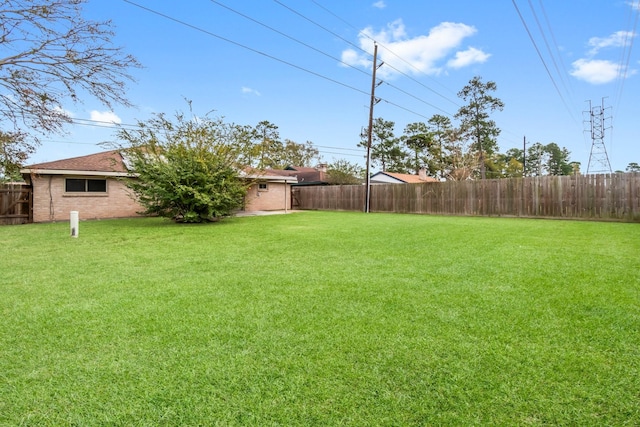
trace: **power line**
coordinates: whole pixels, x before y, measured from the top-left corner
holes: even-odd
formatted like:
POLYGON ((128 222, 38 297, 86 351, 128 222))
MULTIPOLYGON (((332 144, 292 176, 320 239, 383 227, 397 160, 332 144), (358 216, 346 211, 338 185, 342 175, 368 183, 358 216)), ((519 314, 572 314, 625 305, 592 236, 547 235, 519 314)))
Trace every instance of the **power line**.
MULTIPOLYGON (((345 87, 362 94, 369 95, 367 92, 360 89, 319 73, 276 57, 267 53, 224 37, 202 28, 188 23, 163 13, 139 4, 129 0, 122 0, 141 9, 177 23, 234 45, 266 57, 284 64, 345 87)), ((424 118, 429 118, 410 109, 403 107, 398 104, 385 99, 381 99, 389 104, 406 111, 424 118)), ((278 4, 297 13, 277 0, 273 0, 278 4)), ((252 18, 246 18, 265 26, 267 26, 252 18)), ((219 5, 223 6, 220 2, 210 0, 219 5)), ((314 48, 313 49, 327 55, 329 55, 314 48)), ((283 35, 284 33, 274 30, 283 35)), ((228 9, 233 11, 233 9, 229 8, 228 9)))
POLYGON ((621 100, 625 82, 627 77, 633 44, 640 15, 640 0, 636 1, 632 0, 630 7, 630 12, 628 21, 628 25, 630 25, 631 19, 635 11, 635 17, 633 26, 631 31, 626 31, 623 49, 620 62, 620 69, 624 69, 624 73, 619 74, 618 78, 620 82, 618 90, 616 90, 614 101, 616 105, 615 111, 617 112, 621 100), (626 58, 624 57, 626 52, 626 58))
POLYGON ((88 142, 70 141, 54 140, 44 139, 40 141, 42 142, 51 143, 62 144, 83 145, 99 145, 107 141, 97 142, 88 142))
MULTIPOLYGON (((277 4, 295 14, 311 23, 316 26, 327 32, 337 38, 343 41, 353 47, 368 55, 372 55, 371 54, 347 39, 316 22, 307 17, 299 12, 288 6, 278 0, 272 0, 277 4)), ((313 4, 314 3, 318 4, 314 0, 313 4)))
POLYGON ((85 126, 91 126, 109 128, 125 127, 126 128, 137 129, 139 125, 130 124, 118 123, 111 121, 104 121, 91 119, 73 118, 73 116, 70 120, 72 123, 85 126))
POLYGON ((368 75, 370 74, 363 70, 345 62, 340 59, 333 56, 302 41, 279 30, 268 25, 249 16, 238 11, 215 0, 210 0, 211 2, 232 12, 242 17, 266 28, 286 38, 302 45, 308 48, 342 64, 364 74, 368 75))
MULTIPOLYGON (((398 55, 386 46, 381 44, 359 29, 324 6, 320 4, 315 0, 311 0, 314 4, 336 18, 350 27, 370 40, 377 43, 381 47, 414 69, 419 73, 425 76, 445 89, 453 93, 451 90, 421 70, 413 64, 398 55)), ((398 69, 388 64, 387 65, 388 67, 393 69, 400 74, 410 79, 421 86, 457 106, 460 107, 456 102, 434 90, 423 83, 410 76, 398 69)), ((370 54, 359 47, 349 42, 351 45, 364 52, 370 54)), ((316 23, 300 14, 302 16, 306 19, 309 20, 315 24, 316 23)), ((279 0, 273 0, 275 1, 279 3, 279 0)))
POLYGON ((379 100, 403 110, 428 120, 431 118, 427 116, 407 108, 403 107, 398 104, 392 102, 382 98, 376 98, 379 100))
MULTIPOLYGON (((75 124, 85 126, 89 126, 109 128, 122 127, 136 128, 139 126, 132 124, 126 124, 118 123, 111 121, 104 121, 91 119, 87 119, 71 117, 65 117, 65 123, 69 124, 75 124)), ((25 112, 24 115, 29 116, 36 116, 36 113, 29 113, 25 112)), ((9 110, 0 110, 0 112, 6 112, 9 110)))
MULTIPOLYGON (((391 54, 424 76, 451 92, 451 90, 396 53, 384 45, 371 38, 368 34, 359 29, 324 6, 314 0, 310 0, 318 7, 345 24, 352 28, 360 34, 377 44, 391 54)), ((387 63, 385 65, 398 73, 409 79, 426 89, 458 107, 461 105, 449 98, 395 67, 387 63)), ((278 0, 273 0, 277 3, 310 22, 342 40, 344 40, 352 46, 370 56, 370 53, 359 47, 349 41, 344 39, 311 19, 283 4, 278 0)))
POLYGON ((541 61, 553 85, 563 104, 569 113, 573 121, 577 124, 577 122, 571 110, 568 106, 553 77, 538 47, 520 10, 517 5, 515 0, 512 0, 512 3, 515 8, 520 19, 541 61))
MULTIPOLYGON (((413 81, 424 88, 432 92, 438 96, 451 103, 458 107, 461 107, 457 102, 434 90, 418 80, 389 64, 385 63, 386 66, 390 68, 413 81)), ((389 48, 382 44, 378 43, 381 47, 389 52, 428 78, 435 82, 437 81, 432 78, 414 65, 409 62, 393 52, 389 48)), ((446 86, 445 89, 450 90, 446 86)), ((440 85, 444 87, 441 83, 440 85)))
POLYGON ((317 148, 335 149, 339 150, 348 151, 352 151, 360 153, 364 152, 363 151, 363 149, 343 148, 341 147, 329 146, 313 145, 317 148))
MULTIPOLYGON (((413 64, 395 53, 389 48, 372 39, 369 35, 359 29, 355 26, 315 0, 309 0, 314 4, 329 14, 375 43, 414 69, 418 72, 452 93, 455 93, 421 70, 413 64)), ((385 61, 385 66, 390 68, 400 74, 458 107, 461 107, 457 102, 434 90, 418 80, 391 65, 385 61)), ((387 85, 420 101, 443 112, 450 116, 454 115, 442 109, 422 100, 414 95, 407 92, 385 81, 387 85)), ((290 10, 323 29, 325 28, 314 21, 288 7, 286 7, 290 10)), ((407 109, 411 114, 416 114, 424 118, 428 117, 407 109)), ((358 50, 368 53, 358 46, 353 45, 351 42, 347 41, 350 45, 355 46, 358 50)), ((505 132, 515 135, 515 133, 505 130, 505 132)), ((520 144, 514 142, 512 139, 511 144, 520 144)), ((325 30, 334 35, 330 30, 325 30)), ((273 0, 280 4, 279 0, 273 0)), ((510 139, 502 138, 508 141, 510 139)), ((343 40, 342 37, 336 36, 343 40)))
MULTIPOLYGON (((567 94, 569 93, 564 77, 564 73, 560 71, 554 55, 551 48, 537 14, 531 0, 528 0, 529 5, 533 16, 541 35, 555 69, 567 94)), ((540 0, 540 4, 542 7, 542 0, 540 0)), ((548 22, 547 20, 547 25, 549 25, 548 22)))
POLYGON ((210 36, 250 51, 289 66, 323 79, 347 88, 362 94, 367 95, 367 92, 347 84, 321 74, 303 67, 284 60, 259 50, 240 43, 214 33, 194 25, 149 8, 136 3, 130 0, 121 0, 141 9, 177 23, 210 36))
MULTIPOLYGON (((370 54, 360 47, 347 40, 308 17, 277 0, 272 0, 276 3, 293 13, 322 29, 332 35, 341 39, 350 45, 355 47, 365 54, 370 55, 370 54)), ((386 63, 387 67, 391 68, 400 74, 408 78, 446 100, 458 106, 460 106, 451 100, 398 69, 386 63)), ((436 106, 427 102, 420 98, 401 89, 394 85, 385 82, 391 87, 423 103, 443 112, 448 115, 452 116, 451 114, 436 106)), ((363 70, 346 63, 340 59, 336 59, 325 53, 321 51, 321 53, 334 59, 345 65, 363 72, 363 70)), ((406 63, 412 66, 414 66, 400 57, 387 48, 386 49, 390 52, 406 63)), ((219 3, 216 0, 210 0, 215 3, 219 3)), ((253 20, 261 25, 267 26, 266 25, 253 20)), ((334 17, 338 15, 336 15, 330 12, 334 17)), ((277 29, 273 31, 280 33, 277 29)), ((360 34, 366 34, 359 31, 360 34)), ((313 50, 318 50, 312 47, 311 47, 313 50)), ((346 22, 340 18, 339 18, 341 21, 346 22)), ((328 10, 327 9, 321 6, 323 9, 328 10)))
POLYGON ((416 96, 408 92, 403 90, 392 84, 385 81, 384 82, 385 84, 409 96, 419 101, 440 111, 453 118, 453 114, 450 113, 432 104, 427 102, 416 96))
MULTIPOLYGON (((105 128, 124 127, 128 127, 132 129, 138 129, 138 125, 124 124, 114 124, 114 122, 103 121, 90 119, 72 118, 70 124, 82 126, 91 126, 105 128)), ((360 157, 364 154, 362 149, 347 148, 331 146, 325 146, 313 144, 311 145, 323 153, 334 154, 339 155, 360 157), (342 153, 322 150, 322 149, 337 150, 341 151, 358 153, 360 154, 342 153)), ((111 141, 90 142, 70 141, 47 139, 43 139, 42 142, 79 145, 99 145, 111 141)))
MULTIPOLYGON (((559 59, 563 73, 561 74, 568 74, 566 64, 564 63, 563 56, 560 51, 560 49, 552 27, 542 0, 539 0, 539 4, 548 29, 552 39, 555 48, 556 54, 559 59)), ((569 80, 568 79, 569 92, 568 90, 570 96, 573 96, 573 91, 569 80)))

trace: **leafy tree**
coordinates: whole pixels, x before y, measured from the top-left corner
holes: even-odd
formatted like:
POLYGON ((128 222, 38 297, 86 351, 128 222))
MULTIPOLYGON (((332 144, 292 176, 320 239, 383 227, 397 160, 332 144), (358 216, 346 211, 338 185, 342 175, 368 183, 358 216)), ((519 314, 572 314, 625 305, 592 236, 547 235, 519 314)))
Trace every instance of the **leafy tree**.
POLYGON ((277 163, 276 168, 283 169, 289 166, 296 166, 311 167, 315 163, 317 163, 320 159, 319 151, 314 147, 312 142, 308 141, 303 144, 287 139, 286 138, 277 163))
POLYGON ((254 128, 247 126, 235 126, 234 131, 237 145, 242 147, 240 160, 247 166, 263 169, 269 168, 280 169, 293 165, 300 166, 309 166, 320 159, 319 152, 309 140, 303 144, 287 139, 284 142, 280 141, 278 126, 267 121, 262 121, 254 128))
POLYGON ((144 208, 144 213, 170 218, 177 222, 193 223, 218 220, 242 206, 248 183, 242 181, 238 176, 239 147, 233 139, 233 126, 227 125, 220 119, 208 118, 187 118, 179 112, 173 121, 161 113, 146 122, 140 122, 135 130, 120 128, 119 137, 126 143, 120 147, 137 177, 126 181, 144 208))
POLYGON ((400 138, 404 144, 413 154, 413 158, 408 162, 411 166, 417 175, 422 168, 428 169, 429 174, 434 174, 437 167, 435 159, 432 152, 433 141, 433 137, 426 124, 419 122, 408 124, 404 130, 404 135, 400 138))
POLYGON ((136 59, 123 53, 122 49, 112 45, 113 27, 111 21, 101 22, 87 21, 82 16, 82 6, 87 0, 0 0, 0 45, 4 54, 0 59, 0 118, 6 133, 14 137, 2 141, 4 151, 15 153, 13 158, 21 161, 31 153, 39 143, 37 137, 27 131, 36 131, 41 134, 62 131, 63 125, 71 120, 61 107, 66 99, 77 103, 85 94, 96 99, 110 108, 115 104, 130 105, 126 96, 125 83, 134 80, 127 70, 141 66, 136 59))
POLYGON ((28 157, 33 151, 33 147, 24 144, 25 135, 18 132, 6 132, 0 131, 0 182, 5 181, 21 181, 22 178, 19 172, 21 166, 28 157))
POLYGON ((486 176, 493 179, 505 177, 507 165, 505 155, 495 152, 486 156, 485 160, 486 172, 486 176))
MULTIPOLYGON (((387 121, 382 118, 376 118, 373 123, 372 132, 371 161, 375 165, 381 165, 382 171, 399 172, 407 172, 406 161, 406 154, 402 149, 397 138, 395 137, 394 132, 395 122, 391 121, 387 121)), ((367 144, 367 138, 368 128, 362 135, 362 140, 358 145, 366 148, 367 144)))
POLYGON ((467 104, 461 107, 456 114, 455 117, 460 120, 460 124, 463 135, 467 138, 473 141, 471 147, 473 151, 478 153, 478 160, 482 179, 486 179, 486 174, 485 155, 494 153, 497 149, 497 143, 496 138, 500 134, 500 130, 494 121, 490 119, 490 113, 496 110, 501 110, 505 107, 501 100, 490 95, 490 92, 497 90, 497 86, 495 82, 490 81, 485 83, 481 81, 481 77, 475 76, 457 95, 464 100, 467 104))
POLYGON ((628 172, 640 172, 640 165, 636 162, 630 162, 626 167, 625 171, 628 172))
POLYGON ((442 179, 447 175, 447 170, 451 170, 451 159, 448 153, 452 150, 457 138, 457 131, 453 128, 450 117, 437 114, 431 117, 428 121, 428 128, 432 136, 432 149, 435 159, 435 175, 442 179))
POLYGON ((258 148, 257 150, 259 154, 257 167, 261 169, 268 168, 277 168, 281 156, 284 149, 283 143, 280 141, 280 137, 277 125, 273 124, 268 121, 262 121, 258 123, 253 131, 253 138, 258 148))
POLYGON ((504 164, 503 177, 519 177, 523 176, 524 152, 522 149, 512 148, 507 150, 503 156, 504 164))
POLYGON ((579 175, 580 173, 581 162, 575 161, 573 161, 569 163, 572 167, 572 171, 571 174, 574 175, 579 175))
POLYGON ((510 178, 517 177, 523 177, 523 164, 514 158, 506 158, 505 160, 504 177, 510 178))
POLYGON ((569 159, 570 152, 565 147, 561 148, 555 143, 550 143, 546 145, 536 142, 530 146, 527 150, 525 169, 525 174, 529 176, 556 175, 568 175, 574 173, 575 169, 573 164, 569 159))
POLYGON ((525 175, 530 176, 542 176, 545 170, 544 167, 546 162, 545 158, 546 154, 544 145, 539 142, 537 142, 528 146, 525 167, 525 175))
POLYGON ((552 142, 545 146, 545 150, 548 155, 547 165, 547 170, 550 175, 570 175, 573 171, 573 167, 569 160, 570 152, 565 148, 560 148, 556 143, 552 142))
POLYGON ((246 167, 257 167, 261 156, 261 146, 255 143, 255 131, 253 127, 249 125, 236 125, 231 129, 235 143, 239 150, 238 163, 246 167))
POLYGON ((365 173, 364 169, 358 165, 342 159, 340 159, 328 164, 327 170, 328 180, 330 184, 337 185, 352 185, 361 184, 363 180, 363 176, 365 173))

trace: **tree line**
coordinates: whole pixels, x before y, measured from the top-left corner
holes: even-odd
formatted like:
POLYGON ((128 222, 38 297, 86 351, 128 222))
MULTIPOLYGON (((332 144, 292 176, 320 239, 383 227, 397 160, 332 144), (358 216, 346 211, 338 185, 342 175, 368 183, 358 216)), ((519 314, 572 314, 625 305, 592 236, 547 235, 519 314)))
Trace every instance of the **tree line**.
MULTIPOLYGON (((456 180, 548 175, 566 175, 579 172, 579 163, 570 161, 570 151, 553 142, 545 144, 537 142, 524 149, 512 148, 503 153, 498 150, 497 138, 502 131, 491 118, 491 114, 504 108, 503 102, 490 94, 498 89, 495 81, 483 82, 481 77, 476 76, 457 94, 465 103, 452 118, 459 120, 456 127, 450 117, 438 114, 434 115, 425 122, 408 123, 399 137, 396 133, 395 122, 377 118, 373 121, 371 132, 371 163, 383 171, 405 173, 418 173, 422 168, 430 176, 443 180, 456 180)), ((367 127, 362 134, 360 146, 366 148, 369 138, 367 127)))

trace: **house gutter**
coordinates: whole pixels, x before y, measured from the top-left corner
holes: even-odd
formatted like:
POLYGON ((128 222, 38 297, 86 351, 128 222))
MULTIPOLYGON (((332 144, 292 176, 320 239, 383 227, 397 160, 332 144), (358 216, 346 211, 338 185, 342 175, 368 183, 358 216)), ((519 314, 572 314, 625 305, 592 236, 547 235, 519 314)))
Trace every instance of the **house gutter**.
POLYGON ((96 175, 96 176, 119 177, 135 177, 139 175, 126 172, 104 171, 73 170, 44 169, 21 169, 20 172, 22 174, 37 175, 63 175, 86 176, 91 176, 96 175))

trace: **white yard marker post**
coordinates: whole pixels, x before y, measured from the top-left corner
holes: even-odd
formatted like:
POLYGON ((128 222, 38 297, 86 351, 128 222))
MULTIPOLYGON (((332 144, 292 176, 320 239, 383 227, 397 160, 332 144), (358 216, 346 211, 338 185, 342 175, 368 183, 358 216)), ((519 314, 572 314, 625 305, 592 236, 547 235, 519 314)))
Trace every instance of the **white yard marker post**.
POLYGON ((78 211, 71 211, 70 214, 70 231, 71 237, 77 238, 79 233, 79 215, 78 211))

